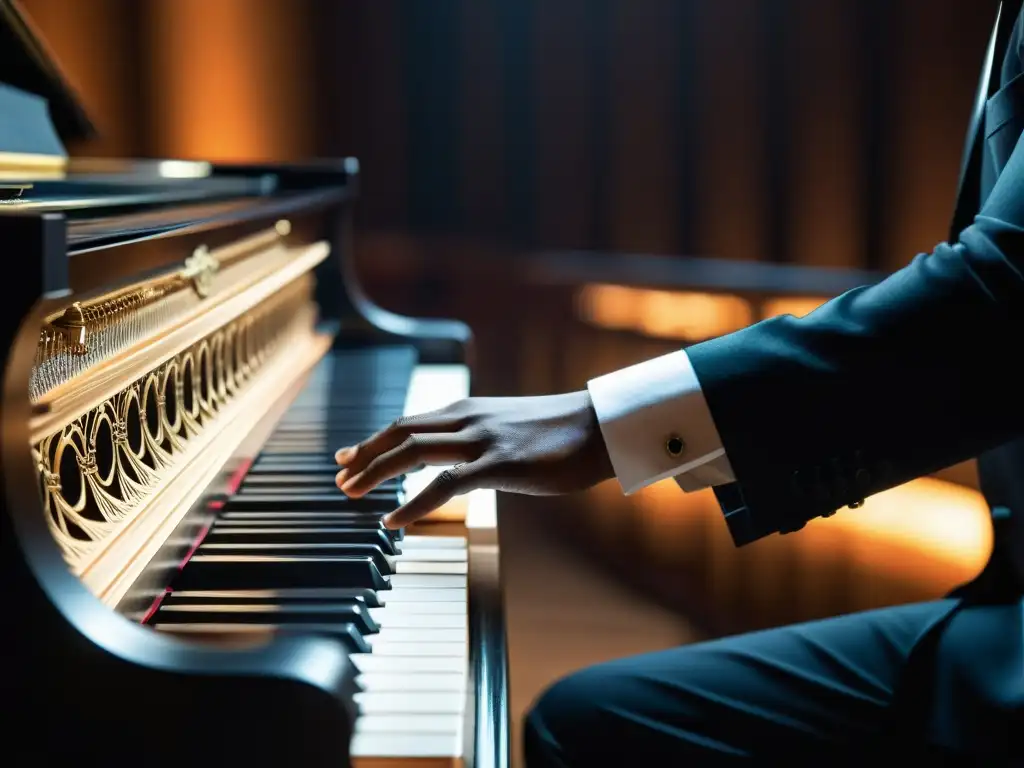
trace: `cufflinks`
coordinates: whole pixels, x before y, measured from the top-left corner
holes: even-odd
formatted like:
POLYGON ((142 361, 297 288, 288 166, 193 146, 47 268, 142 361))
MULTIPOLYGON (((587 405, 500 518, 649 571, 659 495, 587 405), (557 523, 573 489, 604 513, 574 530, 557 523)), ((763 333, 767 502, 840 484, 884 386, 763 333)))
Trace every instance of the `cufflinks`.
POLYGON ((678 435, 672 434, 667 437, 665 443, 665 450, 670 457, 676 458, 681 455, 685 448, 685 443, 678 435))

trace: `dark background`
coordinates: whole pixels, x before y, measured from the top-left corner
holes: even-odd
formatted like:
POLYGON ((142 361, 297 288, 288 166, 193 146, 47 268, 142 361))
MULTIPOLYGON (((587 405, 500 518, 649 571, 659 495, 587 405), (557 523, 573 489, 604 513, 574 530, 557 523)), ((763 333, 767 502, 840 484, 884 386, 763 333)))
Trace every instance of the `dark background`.
POLYGON ((81 90, 105 136, 89 153, 229 159, 296 159, 314 155, 356 155, 366 170, 362 222, 367 229, 471 236, 525 245, 895 268, 945 234, 966 120, 995 3, 978 0, 241 0, 24 0, 81 90))

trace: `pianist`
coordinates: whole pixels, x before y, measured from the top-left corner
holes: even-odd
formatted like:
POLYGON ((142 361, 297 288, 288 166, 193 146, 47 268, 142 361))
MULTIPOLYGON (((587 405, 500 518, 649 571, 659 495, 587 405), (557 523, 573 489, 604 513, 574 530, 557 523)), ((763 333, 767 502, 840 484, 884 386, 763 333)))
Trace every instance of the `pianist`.
POLYGON ((787 765, 860 765, 901 755, 927 764, 1024 765, 1024 590, 1020 517, 1024 511, 1024 410, 1017 361, 1024 335, 1024 107, 1021 19, 1004 4, 1002 24, 1009 24, 1004 63, 986 114, 975 207, 956 236, 880 283, 839 296, 804 318, 782 317, 595 379, 586 391, 545 397, 467 400, 437 412, 407 419, 337 454, 340 487, 355 497, 422 462, 455 466, 388 518, 392 528, 408 525, 455 495, 482 486, 530 495, 574 492, 615 476, 627 493, 670 476, 687 492, 713 485, 737 544, 800 528, 807 520, 860 504, 864 497, 980 454, 983 486, 995 517, 1009 516, 995 541, 1006 559, 986 569, 979 581, 947 599, 882 609, 708 642, 601 665, 560 680, 536 702, 525 723, 526 754, 529 766, 782 764, 787 765))

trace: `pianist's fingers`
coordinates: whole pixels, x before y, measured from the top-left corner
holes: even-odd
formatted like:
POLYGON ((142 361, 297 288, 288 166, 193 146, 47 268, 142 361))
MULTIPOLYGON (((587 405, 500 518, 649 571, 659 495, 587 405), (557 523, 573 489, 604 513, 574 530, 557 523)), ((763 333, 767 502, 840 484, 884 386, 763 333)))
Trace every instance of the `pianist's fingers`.
POLYGON ((588 390, 560 395, 516 398, 469 398, 424 418, 400 422, 357 446, 341 452, 339 460, 345 467, 335 480, 343 490, 353 496, 363 494, 380 483, 421 463, 458 465, 443 472, 414 499, 387 517, 389 527, 403 527, 443 505, 454 496, 482 487, 513 493, 544 495, 574 492, 590 487, 613 476, 613 470, 588 390))
POLYGON ((482 440, 462 431, 461 433, 418 433, 410 435, 400 445, 372 459, 363 470, 353 475, 349 470, 340 471, 337 477, 342 491, 352 497, 361 496, 383 482, 409 471, 421 464, 455 464, 476 459, 483 453, 486 443, 482 440))
POLYGON ((459 464, 442 472, 415 497, 385 517, 382 522, 388 529, 398 529, 410 525, 436 509, 440 508, 454 497, 481 487, 484 482, 486 459, 467 464, 459 464))
POLYGON ((348 477, 358 474, 376 457, 400 445, 413 434, 458 431, 464 424, 455 405, 444 409, 419 415, 402 417, 383 430, 371 436, 357 445, 340 448, 335 455, 336 462, 344 467, 343 474, 348 477))

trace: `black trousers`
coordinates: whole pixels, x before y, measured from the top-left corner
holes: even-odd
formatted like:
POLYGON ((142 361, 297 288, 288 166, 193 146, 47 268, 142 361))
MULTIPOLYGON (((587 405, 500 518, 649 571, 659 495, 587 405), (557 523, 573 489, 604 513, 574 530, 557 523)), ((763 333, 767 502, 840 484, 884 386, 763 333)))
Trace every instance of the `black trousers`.
POLYGON ((931 628, 944 620, 958 603, 949 599, 882 609, 711 641, 598 665, 561 679, 539 698, 526 718, 524 731, 526 764, 530 768, 605 766, 859 765, 908 756, 924 765, 959 765, 971 763, 925 743, 909 746, 893 743, 894 697, 912 651, 931 628))

